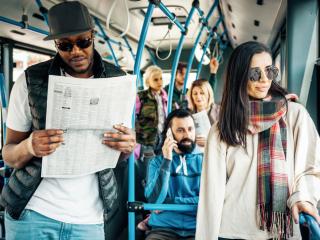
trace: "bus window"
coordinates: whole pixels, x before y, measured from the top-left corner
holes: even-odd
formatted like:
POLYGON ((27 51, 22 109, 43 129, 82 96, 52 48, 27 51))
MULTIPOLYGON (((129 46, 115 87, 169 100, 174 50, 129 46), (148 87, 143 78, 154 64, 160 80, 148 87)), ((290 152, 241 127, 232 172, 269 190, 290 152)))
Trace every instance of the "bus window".
MULTIPOLYGON (((24 71, 26 68, 30 66, 50 59, 51 58, 49 55, 37 53, 21 49, 15 48, 13 48, 13 60, 14 64, 13 71, 13 77, 12 79, 14 83, 24 71)), ((2 114, 1 112, 0 127, 0 139, 2 139, 3 129, 3 123, 2 114)), ((2 141, 0 141, 0 149, 2 149, 2 141)))
POLYGON ((281 81, 282 72, 281 71, 281 55, 280 53, 276 56, 275 61, 275 65, 279 70, 278 76, 276 80, 278 82, 279 82, 280 85, 284 87, 283 85, 283 81, 281 81))
POLYGON ((36 53, 20 49, 14 48, 13 51, 13 60, 14 64, 13 73, 13 82, 15 82, 18 78, 24 71, 26 68, 32 65, 48 60, 52 57, 49 56, 44 54, 36 53))
MULTIPOLYGON (((169 84, 170 83, 171 73, 172 72, 163 72, 162 76, 163 78, 163 86, 165 86, 169 84)), ((196 77, 197 73, 195 72, 190 72, 189 75, 187 84, 187 88, 189 88, 194 80, 196 80, 196 77)))

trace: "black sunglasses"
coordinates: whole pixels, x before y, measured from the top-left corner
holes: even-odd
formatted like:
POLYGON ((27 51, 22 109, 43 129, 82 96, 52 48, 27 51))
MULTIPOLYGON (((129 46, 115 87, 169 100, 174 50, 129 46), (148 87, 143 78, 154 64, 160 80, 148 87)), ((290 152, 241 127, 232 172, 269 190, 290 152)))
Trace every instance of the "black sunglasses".
POLYGON ((73 49, 74 45, 75 45, 81 49, 85 49, 92 45, 93 39, 94 38, 88 38, 84 39, 80 39, 74 42, 75 43, 69 42, 63 42, 55 43, 58 49, 65 52, 71 52, 73 49))
MULTIPOLYGON (((268 66, 264 69, 264 70, 266 77, 270 80, 274 80, 277 78, 279 71, 280 70, 276 67, 272 65, 268 66)), ((260 80, 262 76, 262 70, 258 67, 254 67, 256 68, 250 68, 249 71, 249 80, 255 82, 260 80)))

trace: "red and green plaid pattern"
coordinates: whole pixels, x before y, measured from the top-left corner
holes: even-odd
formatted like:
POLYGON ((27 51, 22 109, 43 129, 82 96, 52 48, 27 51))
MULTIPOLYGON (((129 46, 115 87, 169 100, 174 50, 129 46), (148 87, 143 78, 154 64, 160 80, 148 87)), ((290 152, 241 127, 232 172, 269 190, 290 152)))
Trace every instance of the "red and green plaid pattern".
POLYGON ((258 154, 258 197, 257 201, 258 205, 258 221, 261 229, 264 230, 266 229, 280 238, 285 238, 292 235, 292 227, 291 212, 286 205, 289 194, 286 157, 287 140, 286 137, 286 124, 283 118, 287 110, 287 103, 285 98, 281 97, 272 97, 272 99, 265 101, 250 101, 250 114, 248 130, 253 134, 259 133, 258 154))

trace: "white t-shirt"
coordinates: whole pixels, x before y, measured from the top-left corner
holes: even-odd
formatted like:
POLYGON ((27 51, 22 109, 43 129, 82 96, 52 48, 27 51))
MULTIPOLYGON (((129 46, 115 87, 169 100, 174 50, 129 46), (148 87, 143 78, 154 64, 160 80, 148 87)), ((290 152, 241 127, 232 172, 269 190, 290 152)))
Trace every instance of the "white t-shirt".
MULTIPOLYGON (((103 223, 103 207, 101 198, 99 196, 99 190, 97 174, 91 174, 86 176, 68 179, 64 178, 44 178, 25 208, 30 209, 50 218, 66 223, 77 224, 99 224, 103 223)), ((32 118, 29 105, 27 87, 25 74, 22 74, 12 88, 8 111, 7 122, 6 121, 7 127, 13 130, 21 132, 28 132, 31 128, 32 118)))

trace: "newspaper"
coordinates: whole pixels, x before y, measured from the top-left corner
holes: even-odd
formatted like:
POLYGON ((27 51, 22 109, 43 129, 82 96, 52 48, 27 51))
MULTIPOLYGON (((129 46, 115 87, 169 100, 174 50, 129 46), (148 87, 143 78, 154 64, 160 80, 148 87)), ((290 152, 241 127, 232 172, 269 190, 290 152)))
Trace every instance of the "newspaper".
POLYGON ((200 136, 207 137, 208 134, 210 130, 211 126, 210 121, 208 115, 206 111, 203 111, 193 114, 195 124, 195 128, 196 136, 200 136))
POLYGON ((136 93, 136 76, 132 75, 104 79, 83 79, 59 76, 49 76, 46 123, 46 129, 60 129, 64 130, 64 143, 57 148, 55 152, 43 158, 41 177, 69 178, 81 176, 94 173, 103 169, 115 167, 120 154, 120 152, 108 147, 102 143, 104 131, 113 129, 114 124, 121 124, 131 128, 132 113, 134 108, 136 93))

